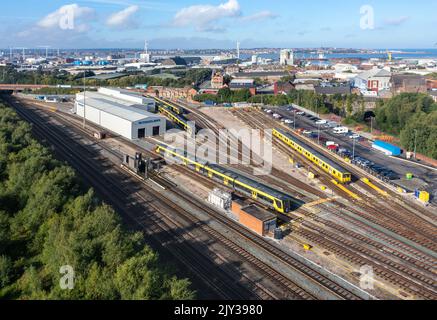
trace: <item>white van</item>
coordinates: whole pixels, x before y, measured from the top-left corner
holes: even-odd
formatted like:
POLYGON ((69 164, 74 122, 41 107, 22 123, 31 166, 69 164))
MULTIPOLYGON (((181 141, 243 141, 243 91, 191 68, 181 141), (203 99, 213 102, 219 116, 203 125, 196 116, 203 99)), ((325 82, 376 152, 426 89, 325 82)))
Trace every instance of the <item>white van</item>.
POLYGON ((333 133, 336 134, 345 134, 349 132, 349 129, 346 127, 337 127, 333 129, 333 133))

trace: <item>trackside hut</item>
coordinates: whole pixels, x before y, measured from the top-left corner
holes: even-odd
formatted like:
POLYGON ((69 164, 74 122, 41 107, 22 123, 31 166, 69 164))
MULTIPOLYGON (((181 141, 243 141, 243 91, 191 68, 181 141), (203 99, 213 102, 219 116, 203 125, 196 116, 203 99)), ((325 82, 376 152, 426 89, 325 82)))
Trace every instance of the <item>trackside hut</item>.
POLYGON ((96 124, 104 128, 131 140, 141 139, 150 136, 155 136, 164 134, 166 129, 166 119, 163 117, 144 110, 144 106, 137 106, 122 102, 121 100, 116 101, 106 96, 99 93, 87 92, 85 98, 86 107, 84 113, 83 93, 76 94, 75 110, 76 114, 83 118, 85 112, 86 120, 96 124))

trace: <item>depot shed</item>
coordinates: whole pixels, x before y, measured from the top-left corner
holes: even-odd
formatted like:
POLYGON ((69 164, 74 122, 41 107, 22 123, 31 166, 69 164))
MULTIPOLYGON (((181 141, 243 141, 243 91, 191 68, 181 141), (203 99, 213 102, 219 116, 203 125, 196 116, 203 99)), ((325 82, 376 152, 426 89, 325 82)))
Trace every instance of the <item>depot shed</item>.
POLYGON ((256 205, 249 205, 244 206, 242 202, 237 201, 233 201, 232 206, 232 213, 236 216, 239 223, 243 225, 254 232, 262 236, 264 236, 270 232, 273 232, 276 227, 276 216, 272 213, 268 211, 263 209, 256 205))
POLYGON ((85 108, 84 105, 84 93, 77 93, 76 98, 74 111, 78 116, 83 117, 85 116, 86 120, 98 125, 106 129, 122 136, 128 139, 133 140, 139 139, 151 136, 155 136, 164 134, 166 129, 166 119, 159 115, 146 111, 144 105, 136 105, 131 102, 125 100, 119 99, 97 92, 86 92, 85 97, 85 108))

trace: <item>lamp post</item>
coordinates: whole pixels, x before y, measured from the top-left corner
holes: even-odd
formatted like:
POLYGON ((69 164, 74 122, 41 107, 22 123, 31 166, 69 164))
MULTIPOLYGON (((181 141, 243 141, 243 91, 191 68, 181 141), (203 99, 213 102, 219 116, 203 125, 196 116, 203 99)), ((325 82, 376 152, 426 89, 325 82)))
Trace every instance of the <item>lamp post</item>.
POLYGON ((294 115, 293 127, 294 125, 294 130, 296 130, 296 114, 297 110, 295 108, 293 113, 294 115))
POLYGON ((318 124, 318 144, 320 144, 320 124, 318 124))
POLYGON ((355 157, 355 147, 356 139, 353 139, 353 148, 352 161, 354 161, 355 157))
POLYGON ((417 129, 414 129, 415 135, 414 150, 414 157, 416 161, 417 159, 416 153, 417 149, 417 129))
POLYGON ((85 82, 86 76, 86 70, 84 70, 83 86, 84 90, 83 95, 83 106, 84 110, 83 121, 83 129, 87 128, 86 127, 86 80, 85 82))

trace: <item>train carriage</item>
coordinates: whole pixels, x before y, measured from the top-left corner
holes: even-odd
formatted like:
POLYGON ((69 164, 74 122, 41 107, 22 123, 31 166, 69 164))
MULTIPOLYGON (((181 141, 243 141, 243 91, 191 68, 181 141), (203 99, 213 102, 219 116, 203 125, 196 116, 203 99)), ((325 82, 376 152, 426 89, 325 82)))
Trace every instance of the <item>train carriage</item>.
POLYGON ((307 158, 309 160, 331 175, 337 180, 342 183, 347 183, 351 181, 351 173, 342 167, 326 157, 319 152, 315 150, 306 143, 298 138, 291 135, 280 129, 273 129, 273 135, 307 158))
POLYGON ((280 213, 286 213, 292 210, 295 199, 285 194, 228 169, 220 166, 206 163, 193 158, 183 151, 175 149, 161 144, 156 147, 156 152, 167 157, 170 156, 175 159, 179 160, 178 162, 187 166, 191 169, 196 171, 232 189, 241 194, 249 197, 280 213))

